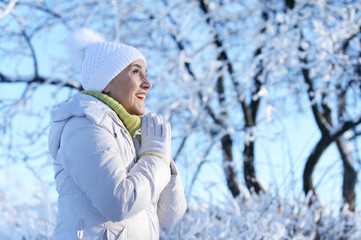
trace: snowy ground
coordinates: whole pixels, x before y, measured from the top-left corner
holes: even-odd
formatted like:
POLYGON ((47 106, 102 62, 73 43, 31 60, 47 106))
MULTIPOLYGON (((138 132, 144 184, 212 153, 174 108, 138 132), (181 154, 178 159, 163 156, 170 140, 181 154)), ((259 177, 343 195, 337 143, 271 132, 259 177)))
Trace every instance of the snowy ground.
MULTIPOLYGON (((217 206, 200 203, 196 206, 189 206, 188 210, 183 218, 176 226, 166 229, 161 229, 160 239, 164 240, 179 239, 183 240, 204 239, 262 239, 266 240, 297 239, 361 239, 361 218, 360 213, 351 213, 346 211, 326 213, 318 203, 310 207, 303 201, 288 202, 267 193, 260 197, 255 196, 246 198, 227 201, 217 206)), ((52 230, 54 226, 55 204, 49 204, 37 206, 25 206, 15 207, 10 204, 1 204, 0 227, 0 240, 21 239, 25 240, 30 239, 38 240, 51 239, 52 230)))

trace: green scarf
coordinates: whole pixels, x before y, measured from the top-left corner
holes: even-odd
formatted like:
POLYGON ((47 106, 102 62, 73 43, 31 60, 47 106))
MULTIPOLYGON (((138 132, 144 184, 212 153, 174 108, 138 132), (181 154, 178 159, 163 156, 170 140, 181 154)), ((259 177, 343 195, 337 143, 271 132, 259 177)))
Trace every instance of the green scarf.
POLYGON ((99 92, 91 91, 82 91, 83 94, 86 94, 94 97, 100 100, 109 106, 111 109, 115 111, 115 112, 123 123, 130 134, 133 138, 135 138, 136 132, 141 126, 141 116, 137 115, 132 115, 127 112, 121 104, 120 104, 115 100, 109 96, 105 94, 99 92))

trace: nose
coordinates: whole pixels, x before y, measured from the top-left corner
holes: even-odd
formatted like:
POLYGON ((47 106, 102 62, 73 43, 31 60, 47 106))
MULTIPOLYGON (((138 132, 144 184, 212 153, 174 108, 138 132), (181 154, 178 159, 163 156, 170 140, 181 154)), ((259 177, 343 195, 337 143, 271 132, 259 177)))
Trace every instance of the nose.
POLYGON ((142 75, 141 79, 142 77, 142 80, 141 87, 145 89, 149 89, 153 86, 152 85, 148 78, 144 75, 142 75))

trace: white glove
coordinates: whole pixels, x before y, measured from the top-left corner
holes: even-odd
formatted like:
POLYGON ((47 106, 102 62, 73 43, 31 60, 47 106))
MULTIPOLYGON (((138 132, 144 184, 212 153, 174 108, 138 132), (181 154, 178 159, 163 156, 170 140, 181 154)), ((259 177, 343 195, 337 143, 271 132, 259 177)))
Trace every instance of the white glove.
POLYGON ((169 165, 171 161, 171 128, 169 123, 164 123, 162 117, 154 113, 150 113, 142 118, 141 133, 141 146, 139 152, 139 158, 145 155, 151 155, 156 156, 161 159, 169 165))

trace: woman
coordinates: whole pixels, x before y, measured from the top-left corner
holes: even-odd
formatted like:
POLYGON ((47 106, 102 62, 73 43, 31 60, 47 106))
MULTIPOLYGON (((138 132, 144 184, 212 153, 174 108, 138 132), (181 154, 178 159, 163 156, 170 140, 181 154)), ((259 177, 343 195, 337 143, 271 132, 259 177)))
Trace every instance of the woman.
POLYGON ((171 159, 171 132, 169 123, 164 123, 161 116, 151 113, 141 118, 145 111, 145 99, 152 86, 146 76, 146 60, 138 50, 128 45, 106 42, 97 34, 87 29, 83 29, 73 34, 70 43, 72 52, 82 64, 81 81, 84 91, 75 95, 70 102, 60 105, 52 117, 52 124, 49 136, 49 149, 54 161, 55 178, 58 195, 58 208, 57 221, 53 239, 159 239, 159 225, 164 226, 174 225, 183 215, 186 209, 186 203, 183 189, 176 165, 171 159))

